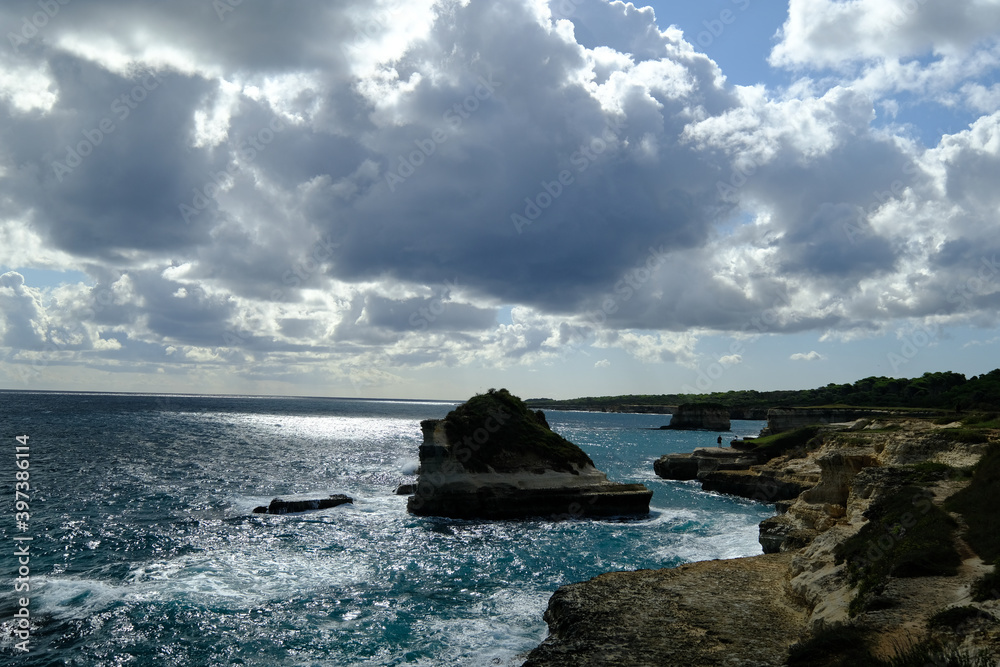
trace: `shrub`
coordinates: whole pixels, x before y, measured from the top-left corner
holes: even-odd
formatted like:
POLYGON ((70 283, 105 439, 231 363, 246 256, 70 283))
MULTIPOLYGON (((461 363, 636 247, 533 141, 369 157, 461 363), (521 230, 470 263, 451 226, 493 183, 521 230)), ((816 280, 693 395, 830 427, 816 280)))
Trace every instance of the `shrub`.
POLYGON ((787 667, 813 667, 820 665, 835 667, 863 664, 870 664, 871 656, 866 644, 865 635, 862 630, 852 625, 825 626, 806 640, 795 644, 790 648, 787 667))
POLYGON ((848 580, 859 588, 850 606, 850 612, 853 616, 865 610, 884 589, 890 576, 904 577, 954 575, 962 561, 951 538, 956 522, 943 510, 929 501, 920 487, 907 485, 872 503, 865 515, 870 520, 859 532, 838 546, 835 551, 836 563, 847 562, 848 580))
POLYGON ((960 513, 969 526, 964 538, 982 559, 992 561, 1000 557, 1000 514, 995 510, 1000 500, 1000 445, 994 444, 988 449, 974 469, 971 483, 946 501, 945 506, 948 510, 960 513))
POLYGON ((759 438, 755 441, 756 446, 753 451, 761 456, 762 460, 769 460, 795 449, 801 448, 806 449, 819 445, 821 441, 817 436, 820 427, 814 426, 802 428, 759 438))
POLYGON ((948 608, 940 611, 935 614, 929 619, 927 624, 930 629, 940 629, 957 630, 964 624, 971 620, 979 618, 993 618, 976 607, 968 606, 948 608))
POLYGON ((954 468, 945 464, 927 461, 924 461, 907 467, 912 471, 910 479, 916 483, 927 483, 949 478, 958 473, 954 468))
POLYGON ((996 599, 1000 598, 1000 558, 993 562, 994 571, 985 575, 974 581, 971 587, 971 594, 973 601, 979 602, 996 599))

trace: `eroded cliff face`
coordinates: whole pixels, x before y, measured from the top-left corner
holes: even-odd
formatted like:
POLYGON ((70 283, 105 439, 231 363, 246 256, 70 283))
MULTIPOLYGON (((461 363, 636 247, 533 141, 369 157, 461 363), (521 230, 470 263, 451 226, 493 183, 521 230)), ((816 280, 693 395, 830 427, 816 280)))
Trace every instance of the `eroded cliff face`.
POLYGON ((863 628, 875 654, 887 659, 898 649, 929 638, 928 619, 945 608, 970 605, 980 613, 970 631, 949 634, 935 629, 933 638, 952 648, 966 648, 1000 661, 1000 600, 973 603, 969 592, 972 582, 990 570, 955 533, 954 542, 961 562, 954 576, 889 576, 877 597, 879 603, 851 609, 860 589, 849 577, 847 561, 837 555, 871 520, 873 507, 894 495, 912 496, 912 509, 895 525, 864 544, 863 557, 877 562, 894 541, 904 540, 911 525, 969 482, 944 475, 921 482, 918 494, 910 489, 918 469, 912 464, 946 464, 954 471, 970 470, 988 446, 957 441, 946 426, 915 419, 890 418, 886 421, 862 420, 847 427, 826 429, 810 445, 743 470, 714 470, 705 475, 726 477, 730 488, 739 488, 741 476, 746 489, 767 493, 767 480, 797 481, 804 489, 792 499, 776 503, 779 514, 761 524, 760 539, 766 555, 734 560, 700 563, 654 572, 617 573, 560 589, 553 598, 546 616, 552 635, 531 655, 526 665, 676 664, 681 665, 783 665, 791 645, 824 628, 855 621, 863 628), (745 587, 759 594, 739 594, 730 607, 714 602, 745 587), (629 646, 636 646, 636 662, 630 662, 629 646), (781 632, 769 632, 773 618, 781 632))
POLYGON ((825 408, 813 407, 801 408, 769 408, 766 417, 768 423, 761 435, 771 435, 785 432, 817 424, 844 424, 867 418, 888 419, 910 416, 927 416, 933 413, 928 413, 924 415, 911 411, 904 413, 898 410, 855 408, 825 408))
POLYGON ((729 431, 731 427, 729 409, 722 405, 708 404, 684 404, 677 407, 667 428, 673 429, 696 430, 729 431))
POLYGON ((460 518, 515 519, 536 516, 555 518, 599 517, 648 514, 652 493, 642 484, 622 484, 611 482, 577 446, 552 432, 541 413, 530 411, 515 397, 498 392, 472 399, 443 420, 427 420, 421 423, 424 440, 419 450, 420 464, 415 492, 408 502, 408 510, 415 514, 460 518))

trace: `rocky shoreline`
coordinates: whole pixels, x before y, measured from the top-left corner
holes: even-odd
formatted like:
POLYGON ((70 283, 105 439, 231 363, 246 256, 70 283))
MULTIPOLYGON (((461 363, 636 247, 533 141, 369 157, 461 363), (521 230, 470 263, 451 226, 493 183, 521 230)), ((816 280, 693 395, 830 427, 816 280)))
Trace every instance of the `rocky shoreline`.
POLYGON ((761 523, 760 538, 764 554, 748 558, 694 563, 665 570, 611 573, 558 589, 545 612, 551 635, 527 657, 526 667, 577 665, 885 665, 895 653, 926 651, 930 657, 958 650, 982 660, 939 664, 1000 665, 1000 593, 976 602, 969 591, 992 569, 968 546, 961 516, 945 509, 946 500, 970 485, 971 472, 990 444, 1000 441, 996 428, 972 435, 958 423, 942 424, 910 416, 890 415, 790 432, 784 439, 764 439, 749 451, 707 447, 686 455, 673 455, 657 460, 657 472, 702 481, 703 488, 774 503, 777 515, 761 523), (826 658, 802 658, 816 642, 828 642, 838 633, 853 633, 841 648, 825 646, 826 658), (913 558, 934 537, 947 557, 913 558))

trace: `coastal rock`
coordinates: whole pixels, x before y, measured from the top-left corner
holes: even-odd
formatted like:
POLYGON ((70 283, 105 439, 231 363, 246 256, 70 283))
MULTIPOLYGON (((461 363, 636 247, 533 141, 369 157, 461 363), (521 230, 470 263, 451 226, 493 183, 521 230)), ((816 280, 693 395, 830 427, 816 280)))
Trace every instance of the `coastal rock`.
MULTIPOLYGON (((890 574, 880 583, 875 604, 856 609, 859 581, 851 576, 841 550, 874 520, 873 510, 917 482, 924 490, 887 533, 873 533, 860 548, 869 565, 887 557, 890 543, 926 538, 908 532, 910 521, 968 485, 968 480, 924 464, 951 462, 965 468, 984 453, 983 443, 967 443, 961 433, 924 420, 904 419, 872 429, 823 430, 820 444, 781 455, 745 471, 714 471, 708 475, 747 475, 800 480, 810 486, 793 500, 776 503, 779 514, 761 523, 760 540, 766 555, 729 560, 694 563, 670 569, 611 573, 560 588, 552 597, 545 615, 551 635, 529 655, 525 667, 560 667, 572 665, 788 665, 790 646, 848 623, 862 636, 848 647, 831 642, 816 651, 831 653, 829 664, 846 656, 846 648, 860 648, 887 663, 897 651, 926 640, 943 642, 944 655, 958 648, 983 656, 982 664, 999 664, 1000 600, 973 601, 969 589, 994 569, 972 552, 960 529, 951 537, 962 562, 955 574, 890 574), (956 606, 971 610, 976 620, 953 630, 934 629, 929 620, 956 606)), ((896 555, 924 547, 914 541, 896 555)), ((994 431, 989 440, 996 443, 1000 431, 994 431)), ((800 662, 795 664, 828 664, 824 661, 800 662)), ((849 664, 873 664, 863 660, 849 664)))
POLYGON ((730 665, 734 667, 759 667, 784 664, 788 648, 806 628, 806 611, 785 593, 786 576, 792 554, 778 554, 731 560, 698 562, 668 569, 607 573, 585 582, 563 586, 551 597, 545 616, 551 635, 530 654, 523 667, 580 667, 614 665, 661 667, 668 665, 730 665))
POLYGON ((791 500, 819 482, 817 467, 800 460, 800 464, 791 463, 784 457, 772 465, 768 463, 761 464, 761 456, 751 450, 707 447, 695 449, 691 454, 668 454, 654 462, 654 471, 662 478, 679 481, 696 480, 701 481, 703 490, 733 495, 769 503, 791 500))
POLYGON ((416 484, 412 483, 405 483, 398 486, 395 491, 395 495, 412 495, 416 490, 416 484))
POLYGON ((426 420, 421 423, 424 440, 419 450, 420 464, 416 489, 407 506, 410 513, 455 518, 514 519, 538 516, 557 518, 599 517, 648 514, 652 492, 640 484, 620 484, 609 482, 582 450, 550 429, 541 411, 532 412, 519 398, 502 389, 475 396, 440 420, 426 420))
POLYGON ((842 424, 846 425, 867 418, 886 418, 903 416, 910 417, 927 417, 936 414, 932 411, 922 412, 910 411, 904 412, 896 410, 856 408, 809 408, 772 408, 767 411, 767 425, 761 432, 761 436, 773 435, 802 428, 808 426, 820 424, 842 424))
POLYGON ((698 430, 729 431, 731 426, 729 409, 721 404, 707 403, 690 403, 680 405, 674 413, 669 424, 662 428, 669 429, 698 430))
POLYGON ((254 509, 253 513, 282 514, 320 510, 348 503, 353 503, 353 499, 343 494, 333 494, 323 497, 299 496, 289 496, 274 498, 267 507, 261 506, 254 509))

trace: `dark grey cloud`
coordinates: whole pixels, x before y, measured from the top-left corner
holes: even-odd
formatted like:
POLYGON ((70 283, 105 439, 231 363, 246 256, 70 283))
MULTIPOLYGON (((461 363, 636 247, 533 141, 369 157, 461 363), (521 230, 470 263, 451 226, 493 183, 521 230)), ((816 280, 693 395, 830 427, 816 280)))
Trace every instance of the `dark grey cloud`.
MULTIPOLYGON (((28 40, 0 51, 0 64, 26 74, 18 80, 0 77, 0 235, 25 241, 31 254, 86 272, 93 283, 44 294, 5 274, 4 347, 29 350, 58 339, 97 358, 208 365, 313 355, 330 363, 411 366, 547 359, 588 340, 619 347, 644 360, 689 360, 694 343, 685 332, 741 332, 768 312, 767 332, 878 331, 887 317, 975 316, 993 307, 997 289, 979 274, 982 259, 995 253, 999 116, 995 114, 928 150, 916 145, 905 126, 873 129, 879 86, 801 82, 789 90, 734 88, 674 30, 660 31, 650 10, 603 0, 572 1, 572 11, 547 19, 538 3, 244 2, 219 15, 213 3, 191 0, 172 3, 95 0, 65 4, 28 40), (511 324, 496 324, 500 306, 516 307, 511 324)), ((821 63, 861 26, 854 14, 827 21, 840 31, 798 43, 815 25, 788 24, 779 53, 787 63, 821 63)), ((931 3, 885 52, 978 34, 965 19, 950 27, 932 21, 940 5, 931 3)), ((0 7, 0 23, 15 31, 38 4, 16 1, 0 7)), ((823 5, 821 0, 796 0, 792 9, 823 5)))

